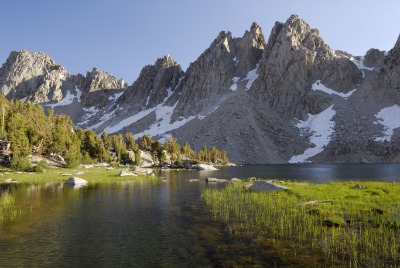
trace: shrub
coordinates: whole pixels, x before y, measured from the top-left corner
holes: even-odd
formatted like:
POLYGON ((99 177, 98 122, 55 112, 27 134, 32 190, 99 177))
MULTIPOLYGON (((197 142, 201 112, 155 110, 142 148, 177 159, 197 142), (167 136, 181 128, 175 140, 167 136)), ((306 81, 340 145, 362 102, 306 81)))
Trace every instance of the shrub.
POLYGON ((11 163, 11 169, 17 171, 24 171, 29 172, 27 171, 32 171, 33 168, 32 165, 26 157, 22 157, 16 156, 12 158, 11 163))

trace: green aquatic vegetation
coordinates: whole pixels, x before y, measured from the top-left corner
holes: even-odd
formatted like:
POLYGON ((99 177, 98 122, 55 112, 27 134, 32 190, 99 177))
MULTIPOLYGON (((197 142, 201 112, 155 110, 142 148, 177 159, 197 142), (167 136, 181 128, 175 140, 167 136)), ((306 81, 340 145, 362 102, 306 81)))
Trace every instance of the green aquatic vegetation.
POLYGON ((229 185, 222 189, 206 189, 203 193, 203 198, 211 208, 215 219, 220 219, 227 223, 232 234, 257 237, 257 241, 269 240, 279 251, 291 246, 293 254, 310 251, 317 255, 323 252, 326 262, 333 264, 339 262, 343 265, 354 267, 360 267, 380 265, 391 266, 398 266, 400 262, 399 246, 400 242, 400 194, 400 184, 392 183, 364 182, 361 189, 354 188, 355 182, 318 184, 301 184, 292 182, 283 184, 291 189, 285 191, 270 193, 262 193, 252 192, 243 187, 245 183, 237 183, 229 185))
POLYGON ((20 212, 15 206, 15 200, 13 196, 7 193, 0 197, 0 223, 2 223, 8 220, 14 220, 20 212))

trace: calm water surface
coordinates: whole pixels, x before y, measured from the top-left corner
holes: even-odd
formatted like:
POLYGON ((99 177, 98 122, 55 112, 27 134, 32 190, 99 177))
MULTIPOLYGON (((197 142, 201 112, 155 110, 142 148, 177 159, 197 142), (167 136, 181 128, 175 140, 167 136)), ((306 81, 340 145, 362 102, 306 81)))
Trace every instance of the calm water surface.
POLYGON ((261 166, 226 167, 211 173, 195 171, 164 171, 159 174, 168 181, 157 183, 124 183, 93 185, 77 190, 65 187, 61 184, 51 183, 40 185, 17 184, 8 186, 2 185, 3 191, 8 191, 15 197, 17 206, 30 209, 14 221, 0 225, 0 267, 189 267, 246 266, 252 264, 271 266, 274 262, 281 266, 307 266, 307 262, 302 262, 302 258, 290 259, 282 259, 272 251, 255 252, 251 241, 238 241, 230 236, 227 226, 211 218, 211 214, 201 198, 201 191, 207 187, 224 187, 223 184, 207 184, 203 182, 190 182, 190 179, 203 178, 209 176, 221 178, 245 178, 250 177, 286 179, 311 180, 316 182, 354 180, 400 181, 400 165, 271 165, 261 166))

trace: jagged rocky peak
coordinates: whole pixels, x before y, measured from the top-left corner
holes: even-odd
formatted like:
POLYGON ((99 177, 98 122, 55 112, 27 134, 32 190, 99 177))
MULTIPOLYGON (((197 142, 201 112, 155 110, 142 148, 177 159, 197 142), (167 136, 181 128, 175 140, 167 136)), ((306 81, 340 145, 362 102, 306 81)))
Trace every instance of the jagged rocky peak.
POLYGON ((298 15, 292 15, 286 22, 283 29, 291 42, 292 47, 298 47, 298 46, 309 49, 309 50, 329 58, 334 58, 335 54, 334 50, 330 48, 328 44, 321 38, 318 29, 312 29, 308 23, 298 17, 298 15))
POLYGON ((253 22, 249 31, 247 29, 242 38, 235 38, 234 41, 235 47, 234 51, 235 53, 234 64, 235 68, 234 72, 234 76, 244 78, 250 70, 254 69, 260 60, 262 56, 263 51, 266 45, 266 41, 261 28, 257 23, 253 22))
POLYGON ((370 67, 376 68, 380 67, 383 62, 383 60, 385 56, 385 51, 382 51, 378 49, 369 49, 364 57, 364 62, 363 62, 365 66, 370 67))
POLYGON ((125 90, 119 101, 120 105, 129 105, 129 108, 136 111, 157 106, 159 104, 163 103, 166 98, 174 91, 184 73, 179 63, 173 59, 170 55, 166 55, 162 58, 157 59, 154 65, 147 65, 142 69, 138 78, 134 83, 125 90))
POLYGON ((272 30, 261 60, 258 72, 259 76, 255 83, 254 83, 250 92, 254 95, 270 104, 274 110, 299 118, 303 118, 309 113, 315 113, 327 108, 328 104, 325 100, 312 97, 311 85, 319 79, 323 84, 340 92, 347 92, 355 88, 362 78, 360 70, 346 57, 339 57, 335 52, 323 39, 319 34, 319 31, 311 28, 312 27, 296 15, 292 15, 285 23, 276 22, 272 30))
POLYGON ((159 69, 167 68, 172 67, 179 66, 179 63, 172 58, 169 54, 168 54, 161 58, 157 59, 156 64, 155 62, 155 67, 159 69))
POLYGON ((58 64, 46 54, 38 52, 33 52, 25 50, 20 51, 13 51, 0 69, 0 91, 9 98, 21 99, 26 98, 33 102, 58 101, 62 99, 62 92, 61 88, 64 82, 69 76, 69 75, 65 68, 58 64))
POLYGON ((172 118, 173 122, 181 117, 185 118, 202 113, 207 113, 213 110, 224 95, 231 93, 230 87, 232 83, 232 78, 235 77, 235 65, 238 59, 236 52, 235 40, 230 32, 221 31, 211 44, 198 58, 195 62, 191 63, 185 74, 185 77, 166 104, 171 106, 176 104, 172 118))
POLYGON ((246 31, 243 37, 243 39, 248 40, 248 42, 251 42, 251 46, 260 49, 264 49, 264 48, 266 44, 265 38, 263 34, 262 29, 256 22, 253 22, 251 26, 250 31, 246 31))
POLYGON ((121 89, 127 87, 127 84, 123 82, 125 81, 122 79, 118 79, 112 75, 107 72, 102 71, 95 67, 94 67, 91 72, 87 72, 86 79, 85 77, 84 91, 91 92, 98 91, 96 90, 111 89, 121 89))

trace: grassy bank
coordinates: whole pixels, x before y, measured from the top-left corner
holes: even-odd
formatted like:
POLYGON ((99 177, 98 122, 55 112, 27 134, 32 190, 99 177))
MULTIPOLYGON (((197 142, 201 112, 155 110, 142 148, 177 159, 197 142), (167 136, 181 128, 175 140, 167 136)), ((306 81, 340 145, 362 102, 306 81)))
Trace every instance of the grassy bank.
POLYGON ((324 255, 325 264, 332 265, 344 265, 353 267, 380 266, 400 266, 399 252, 400 238, 400 184, 371 182, 361 183, 361 188, 354 188, 355 182, 346 183, 311 184, 303 183, 285 183, 289 190, 276 193, 261 193, 251 192, 244 188, 245 183, 238 183, 232 184, 221 190, 213 189, 208 189, 203 192, 203 196, 207 204, 212 207, 214 217, 227 223, 231 232, 239 237, 250 237, 260 245, 272 246, 291 255, 300 255, 304 252, 313 252, 314 256, 324 255))
POLYGON ((123 169, 129 169, 126 167, 120 167, 109 170, 104 167, 95 167, 91 168, 76 168, 72 169, 62 168, 52 168, 46 169, 43 173, 33 172, 12 172, 6 169, 0 170, 0 183, 5 182, 8 178, 19 183, 34 183, 34 184, 50 182, 62 182, 66 181, 70 177, 78 177, 86 180, 90 183, 107 183, 125 181, 144 181, 148 180, 155 181, 159 180, 159 178, 148 176, 130 176, 120 177, 119 174, 123 169))

